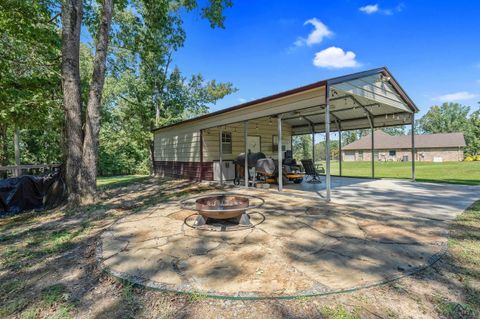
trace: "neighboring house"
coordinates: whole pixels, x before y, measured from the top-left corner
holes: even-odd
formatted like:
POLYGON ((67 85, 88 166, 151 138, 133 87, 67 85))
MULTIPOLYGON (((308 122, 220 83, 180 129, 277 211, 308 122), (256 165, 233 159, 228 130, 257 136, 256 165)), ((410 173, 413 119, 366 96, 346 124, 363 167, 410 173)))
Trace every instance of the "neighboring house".
MULTIPOLYGON (((442 133, 439 134, 415 135, 415 160, 420 161, 462 161, 464 157, 463 151, 466 145, 463 133, 442 133)), ((374 136, 375 160, 386 161, 410 161, 412 156, 412 135, 393 136, 381 131, 375 131, 374 136)), ((371 133, 354 142, 347 145, 342 148, 342 156, 344 161, 366 161, 371 160, 371 133)))

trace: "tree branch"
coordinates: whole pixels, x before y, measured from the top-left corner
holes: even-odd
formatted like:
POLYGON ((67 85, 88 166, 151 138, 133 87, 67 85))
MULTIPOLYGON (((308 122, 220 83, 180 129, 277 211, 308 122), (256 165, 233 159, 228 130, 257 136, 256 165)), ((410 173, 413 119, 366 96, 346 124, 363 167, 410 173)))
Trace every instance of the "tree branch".
POLYGON ((49 20, 48 19, 47 23, 51 23, 57 18, 61 15, 61 12, 58 13, 49 20))

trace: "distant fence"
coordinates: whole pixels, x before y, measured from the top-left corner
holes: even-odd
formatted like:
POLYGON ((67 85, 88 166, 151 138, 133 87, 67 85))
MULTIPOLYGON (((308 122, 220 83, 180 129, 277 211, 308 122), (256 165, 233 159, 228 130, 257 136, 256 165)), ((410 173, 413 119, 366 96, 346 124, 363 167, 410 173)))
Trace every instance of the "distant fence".
POLYGON ((16 177, 24 175, 34 175, 57 171, 60 169, 61 164, 33 164, 29 165, 18 165, 0 166, 0 178, 16 177))

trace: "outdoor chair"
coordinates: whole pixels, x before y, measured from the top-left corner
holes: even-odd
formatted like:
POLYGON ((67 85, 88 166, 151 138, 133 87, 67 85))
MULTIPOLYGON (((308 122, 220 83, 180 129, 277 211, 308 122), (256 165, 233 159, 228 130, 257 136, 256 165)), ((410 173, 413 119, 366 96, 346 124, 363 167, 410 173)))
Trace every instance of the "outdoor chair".
MULTIPOLYGON (((309 180, 306 181, 309 183, 321 183, 320 177, 321 173, 320 171, 316 169, 312 160, 308 159, 306 160, 301 160, 301 162, 304 168, 306 177, 307 176, 309 176, 309 180)), ((324 171, 323 167, 321 171, 324 171)))

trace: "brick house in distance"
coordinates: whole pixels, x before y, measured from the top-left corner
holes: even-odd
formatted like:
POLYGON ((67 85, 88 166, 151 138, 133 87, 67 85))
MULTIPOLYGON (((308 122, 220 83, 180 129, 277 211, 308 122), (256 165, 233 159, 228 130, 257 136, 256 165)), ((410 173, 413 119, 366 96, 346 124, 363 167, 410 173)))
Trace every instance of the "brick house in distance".
MULTIPOLYGON (((416 161, 433 161, 437 162, 450 161, 462 161, 464 158, 464 148, 466 145, 463 133, 442 133, 439 134, 415 135, 416 161)), ((384 161, 411 161, 411 135, 395 136, 390 135, 382 131, 375 131, 374 136, 375 160, 384 161)), ((354 142, 347 145, 342 148, 342 157, 344 161, 371 161, 371 135, 369 134, 354 142)))

